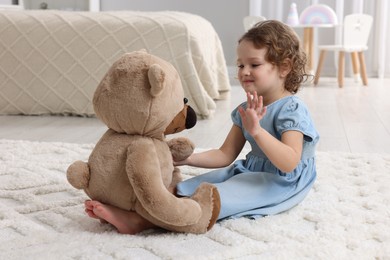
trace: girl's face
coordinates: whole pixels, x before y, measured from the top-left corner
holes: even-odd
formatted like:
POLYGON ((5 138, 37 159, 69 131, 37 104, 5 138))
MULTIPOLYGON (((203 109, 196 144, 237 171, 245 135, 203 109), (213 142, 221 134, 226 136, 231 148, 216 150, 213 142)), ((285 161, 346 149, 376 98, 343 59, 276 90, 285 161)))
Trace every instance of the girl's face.
POLYGON ((265 56, 267 52, 266 48, 257 49, 250 40, 242 40, 237 47, 237 53, 238 79, 245 92, 250 92, 257 91, 258 95, 262 95, 266 97, 269 94, 275 93, 277 91, 284 90, 284 78, 280 76, 278 67, 271 63, 265 60, 265 56))

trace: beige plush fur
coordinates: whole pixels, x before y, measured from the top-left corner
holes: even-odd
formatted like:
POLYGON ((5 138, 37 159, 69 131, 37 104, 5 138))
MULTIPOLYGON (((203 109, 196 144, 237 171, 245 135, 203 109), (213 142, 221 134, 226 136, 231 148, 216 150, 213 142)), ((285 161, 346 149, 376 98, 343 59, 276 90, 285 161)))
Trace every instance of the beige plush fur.
POLYGON ((183 101, 184 97, 181 82, 178 74, 174 67, 169 63, 144 51, 138 51, 123 55, 108 71, 95 91, 93 102, 96 114, 109 128, 96 145, 87 162, 78 161, 69 166, 67 173, 69 183, 78 189, 83 189, 90 198, 131 211, 135 211, 153 223, 170 231, 198 233, 204 233, 212 227, 218 217, 220 206, 219 194, 214 185, 203 183, 191 198, 178 198, 173 193, 176 185, 181 179, 179 169, 174 167, 172 158, 181 159, 188 157, 193 151, 193 144, 186 138, 173 139, 166 143, 165 134, 180 131, 185 128, 185 116, 187 109, 183 101))

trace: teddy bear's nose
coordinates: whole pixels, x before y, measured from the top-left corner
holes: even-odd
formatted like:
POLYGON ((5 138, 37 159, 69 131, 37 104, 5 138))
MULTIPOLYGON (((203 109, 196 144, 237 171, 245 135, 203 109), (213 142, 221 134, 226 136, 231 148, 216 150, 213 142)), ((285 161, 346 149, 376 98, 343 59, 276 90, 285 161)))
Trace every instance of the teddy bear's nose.
POLYGON ((194 127, 197 121, 197 116, 195 111, 191 107, 187 105, 187 112, 186 121, 185 125, 186 129, 190 129, 190 128, 194 127))

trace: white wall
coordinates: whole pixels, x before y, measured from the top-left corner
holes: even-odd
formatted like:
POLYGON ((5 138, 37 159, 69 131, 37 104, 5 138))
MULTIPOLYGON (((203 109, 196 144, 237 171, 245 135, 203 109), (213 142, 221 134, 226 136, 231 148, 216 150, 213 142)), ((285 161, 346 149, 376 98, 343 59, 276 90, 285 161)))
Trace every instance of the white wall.
MULTIPOLYGON (((298 14, 302 12, 304 8, 312 4, 326 4, 335 10, 341 20, 345 15, 358 12, 368 13, 374 17, 374 27, 371 33, 369 43, 369 50, 365 53, 367 68, 367 72, 369 76, 377 76, 381 61, 381 56, 390 57, 390 53, 383 52, 379 55, 378 50, 378 42, 382 31, 378 30, 378 24, 381 20, 378 16, 380 3, 387 0, 377 0, 373 1, 363 0, 127 0, 101 0, 101 11, 116 10, 159 11, 180 11, 193 13, 201 16, 211 22, 220 38, 224 49, 227 65, 231 67, 235 67, 236 59, 236 49, 237 41, 244 32, 242 20, 246 16, 250 14, 255 14, 264 16, 268 19, 274 19, 286 22, 291 3, 295 2, 297 4, 298 14), (250 6, 258 10, 249 10, 250 6)), ((325 28, 315 30, 315 40, 314 44, 332 44, 340 40, 340 28, 325 28)), ((333 55, 328 55, 325 61, 325 64, 322 75, 336 76, 335 60, 333 55)), ((381 65, 386 68, 386 76, 390 76, 390 59, 386 59, 386 64, 381 65)), ((347 77, 351 75, 350 57, 347 57, 346 71, 347 77)), ((298 35, 303 37, 303 29, 297 29, 298 35)), ((388 32, 386 37, 390 37, 390 26, 389 25, 388 32)), ((315 60, 319 54, 315 53, 315 60)), ((390 10, 390 3, 387 5, 390 10)), ((314 65, 316 68, 316 60, 314 65)))

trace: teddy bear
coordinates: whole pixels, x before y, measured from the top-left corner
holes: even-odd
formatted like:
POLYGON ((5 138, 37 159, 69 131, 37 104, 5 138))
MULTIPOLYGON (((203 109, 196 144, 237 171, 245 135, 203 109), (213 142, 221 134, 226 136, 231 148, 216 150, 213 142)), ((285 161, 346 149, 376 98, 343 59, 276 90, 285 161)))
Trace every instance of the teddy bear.
POLYGON ((82 189, 92 199, 130 211, 134 211, 157 226, 173 232, 204 233, 211 229, 218 217, 220 209, 220 200, 218 191, 214 185, 207 183, 202 183, 190 198, 174 196, 176 184, 181 181, 181 170, 173 165, 173 160, 182 160, 192 154, 195 146, 188 138, 180 137, 167 141, 166 135, 176 133, 196 125, 196 115, 192 108, 187 105, 179 75, 175 68, 167 61, 142 50, 124 54, 109 69, 96 89, 93 98, 93 106, 97 117, 107 125, 108 129, 94 147, 87 162, 76 161, 67 168, 67 180, 76 189, 82 189))

